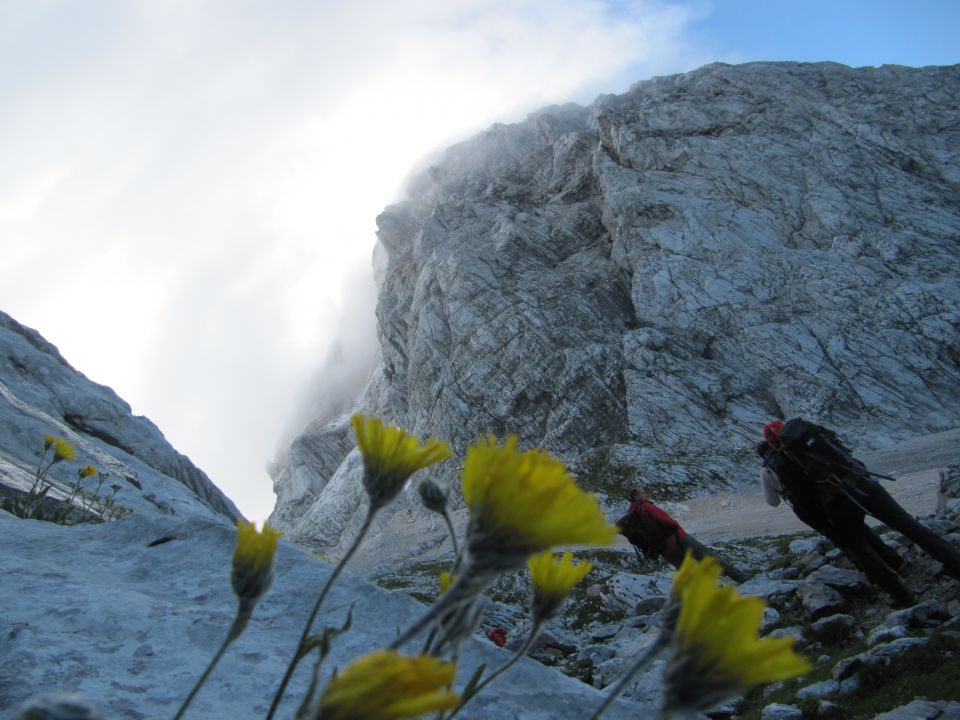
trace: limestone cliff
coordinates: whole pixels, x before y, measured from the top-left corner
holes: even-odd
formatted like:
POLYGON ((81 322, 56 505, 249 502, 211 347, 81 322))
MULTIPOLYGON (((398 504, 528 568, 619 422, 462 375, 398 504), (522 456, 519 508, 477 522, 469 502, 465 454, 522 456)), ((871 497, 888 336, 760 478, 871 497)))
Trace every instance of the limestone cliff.
MULTIPOLYGON (((46 433, 64 437, 76 447, 76 460, 56 463, 49 472, 51 503, 65 503, 79 467, 93 463, 117 489, 116 502, 131 512, 108 522, 82 522, 70 525, 21 518, 0 508, 0 605, 3 609, 3 630, 0 636, 0 720, 23 717, 17 709, 35 697, 74 692, 101 711, 98 717, 138 719, 172 717, 224 638, 237 606, 230 580, 237 508, 189 460, 172 448, 148 419, 131 415, 129 406, 107 387, 92 382, 72 368, 54 346, 37 333, 0 312, 0 501, 31 489, 46 433)), ((189 718, 264 717, 318 593, 334 567, 287 542, 280 542, 274 585, 258 606, 244 635, 234 644, 190 708, 189 718)), ((424 607, 406 594, 389 592, 344 572, 329 595, 316 627, 340 626, 351 611, 354 629, 333 641, 324 673, 382 646, 422 615, 424 607)), ((460 714, 466 719, 521 716, 535 720, 583 717, 582 708, 600 704, 598 691, 531 661, 525 661, 491 693, 478 697, 460 714)), ((471 640, 465 648, 461 685, 480 662, 494 668, 510 656, 487 641, 471 640)), ((305 663, 295 678, 278 717, 292 717, 311 675, 305 663)), ((614 719, 632 715, 626 700, 610 713, 614 719)), ((95 475, 83 479, 91 496, 98 482, 95 475)), ((97 508, 89 499, 73 501, 97 508)))
MULTIPOLYGON (((834 426, 859 447, 881 447, 897 439, 960 425, 960 282, 956 270, 960 220, 960 67, 852 69, 838 64, 754 63, 736 66, 716 64, 682 75, 643 81, 621 96, 602 96, 589 107, 550 107, 515 125, 499 125, 453 148, 410 182, 407 201, 388 207, 378 219, 380 246, 388 259, 376 309, 382 355, 359 406, 417 431, 450 439, 459 451, 478 434, 516 432, 527 445, 540 444, 569 461, 583 481, 619 500, 620 489, 636 480, 689 495, 754 480, 752 445, 766 419, 800 414, 834 426)), ((317 549, 334 549, 356 524, 364 500, 356 482, 357 464, 345 418, 307 429, 274 481, 279 503, 273 517, 293 539, 317 549)), ((456 463, 437 472, 451 480, 456 463)))
MULTIPOLYGON (((108 387, 92 382, 70 366, 55 347, 34 330, 24 326, 0 310, 0 496, 11 495, 31 487, 44 434, 61 435, 78 447, 79 457, 108 474, 109 483, 120 483, 117 501, 136 510, 161 510, 172 515, 180 504, 195 513, 201 507, 232 520, 241 515, 233 503, 188 458, 175 450, 148 418, 133 415, 130 406, 108 387)), ((50 476, 55 483, 50 498, 63 498, 72 480, 73 469, 57 466, 50 476)))

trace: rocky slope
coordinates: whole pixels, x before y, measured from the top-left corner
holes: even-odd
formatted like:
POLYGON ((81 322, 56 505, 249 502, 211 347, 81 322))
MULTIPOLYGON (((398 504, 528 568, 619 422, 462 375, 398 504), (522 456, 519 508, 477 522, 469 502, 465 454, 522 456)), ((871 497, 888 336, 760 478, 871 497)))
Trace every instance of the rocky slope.
MULTIPOLYGON (((462 449, 479 434, 512 432, 569 460, 582 482, 618 502, 625 487, 641 479, 661 496, 687 497, 754 480, 752 446, 763 423, 773 416, 805 415, 837 428, 863 449, 960 425, 960 280, 955 269, 960 227, 960 68, 850 68, 834 64, 756 63, 708 66, 694 72, 640 82, 624 95, 600 97, 593 105, 550 107, 515 125, 499 125, 449 150, 409 184, 409 200, 387 208, 378 219, 380 251, 387 259, 376 309, 382 356, 359 406, 425 435, 435 433, 462 449)), ((356 478, 358 465, 346 418, 308 427, 273 480, 278 500, 273 519, 299 544, 336 554, 355 531, 364 509, 356 478)), ((379 554, 394 554, 391 531, 420 512, 409 502, 395 518, 382 517, 379 554)), ((441 480, 455 478, 455 462, 436 471, 441 480)))
MULTIPOLYGON (((764 615, 764 631, 774 637, 788 634, 796 637, 799 650, 818 665, 812 675, 748 694, 718 716, 778 718, 824 718, 873 717, 921 694, 951 710, 943 717, 960 717, 960 583, 942 573, 942 566, 901 535, 881 527, 882 537, 907 560, 902 580, 916 593, 916 605, 894 611, 885 597, 828 542, 808 532, 767 538, 757 537, 717 546, 718 551, 755 575, 737 588, 741 593, 762 597, 769 603, 764 615)), ((560 656, 598 688, 614 682, 637 654, 652 643, 659 631, 656 613, 662 605, 667 584, 663 568, 648 562, 638 570, 611 571, 608 564, 604 577, 592 587, 589 620, 570 615, 543 651, 548 658, 560 656)), ((956 544, 960 544, 960 465, 942 470, 933 484, 938 498, 935 512, 920 514, 924 523, 956 544)), ((657 704, 662 693, 656 666, 633 684, 627 695, 645 704, 657 704)), ((922 716, 904 712, 899 718, 922 716)), ((924 717, 940 717, 932 711, 924 717)))
MULTIPOLYGON (((236 534, 232 523, 238 512, 202 472, 168 445, 159 430, 145 418, 131 416, 129 407, 108 388, 91 382, 75 370, 38 334, 0 312, 0 489, 5 497, 18 497, 31 487, 46 433, 64 437, 77 447, 77 459, 54 464, 49 476, 55 486, 48 503, 54 511, 66 502, 78 468, 91 463, 107 475, 106 486, 117 485, 116 502, 125 511, 110 521, 67 525, 16 517, 0 508, 0 719, 14 718, 20 705, 41 694, 76 693, 100 708, 102 718, 171 718, 225 635, 237 607, 230 585, 230 565, 236 534)), ((333 567, 283 540, 278 551, 275 584, 259 605, 245 634, 237 641, 192 706, 188 718, 264 717, 317 593, 333 567)), ((353 658, 385 645, 423 613, 423 607, 407 595, 382 589, 346 573, 335 586, 320 617, 321 626, 340 625, 353 607, 353 629, 336 640, 324 671, 344 666, 353 658)), ((498 682, 497 692, 480 694, 460 715, 465 718, 513 717, 516 712, 531 720, 582 717, 581 709, 601 702, 599 691, 528 660, 498 682)), ((482 662, 494 668, 510 656, 487 642, 475 639, 464 648, 463 675, 482 662)), ((305 668, 295 678, 279 717, 292 717, 309 675, 305 668)), ((72 501, 108 518, 90 499, 98 480, 94 474, 83 481, 89 496, 72 501)), ((625 700, 610 717, 627 717, 625 700)), ((79 508, 73 519, 88 516, 79 508)))
MULTIPOLYGON (((130 407, 108 387, 92 382, 72 368, 53 345, 0 310, 0 498, 31 488, 45 434, 62 436, 77 447, 81 459, 107 473, 109 482, 121 485, 116 501, 137 511, 159 511, 173 516, 182 507, 193 513, 204 511, 208 516, 232 519, 240 516, 236 507, 190 460, 169 445, 158 428, 145 417, 133 416, 130 407)), ((51 500, 65 499, 77 467, 63 464, 54 467, 49 478, 56 484, 50 494, 51 500)))

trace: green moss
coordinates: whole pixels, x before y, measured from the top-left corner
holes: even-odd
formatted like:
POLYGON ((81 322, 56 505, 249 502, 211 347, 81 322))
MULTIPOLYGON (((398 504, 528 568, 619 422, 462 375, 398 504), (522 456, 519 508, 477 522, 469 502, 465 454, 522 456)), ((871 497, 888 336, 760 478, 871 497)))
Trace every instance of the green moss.
POLYGON ((695 459, 687 458, 653 461, 640 467, 616 459, 615 445, 605 445, 590 450, 581 455, 576 465, 577 484, 583 489, 603 495, 612 500, 626 500, 630 490, 638 485, 644 487, 649 497, 657 502, 684 501, 695 495, 731 486, 727 479, 708 467, 698 468, 695 459), (668 480, 656 480, 652 478, 668 478, 668 480))
POLYGON ((430 604, 435 600, 439 589, 439 576, 441 572, 449 571, 450 566, 448 561, 432 561, 421 563, 414 563, 406 566, 402 569, 382 575, 374 577, 373 581, 382 588, 389 590, 404 591, 422 602, 430 604))
POLYGON ((493 600, 526 608, 529 602, 530 592, 529 586, 528 573, 523 571, 500 575, 484 593, 488 597, 492 598, 493 600))
POLYGON ((571 660, 567 662, 559 663, 558 666, 566 676, 575 678, 587 684, 592 686, 593 682, 594 663, 590 660, 571 660))
POLYGON ((638 484, 639 474, 637 468, 615 462, 612 458, 612 446, 603 446, 585 453, 580 460, 580 471, 577 475, 577 483, 582 489, 592 492, 602 493, 611 498, 626 497, 630 489, 638 484))
POLYGON ((957 690, 960 686, 960 638, 941 632, 933 634, 929 643, 920 647, 912 648, 894 659, 888 667, 867 668, 861 675, 861 687, 854 693, 846 698, 843 703, 852 718, 872 718, 877 714, 910 702, 917 697, 923 697, 929 700, 957 700, 957 690))
POLYGON ((746 695, 738 709, 736 717, 745 720, 759 720, 763 707, 772 703, 795 704, 803 710, 804 720, 833 720, 840 717, 852 720, 864 720, 908 703, 919 697, 932 701, 957 699, 957 689, 960 685, 960 639, 951 633, 935 632, 927 645, 912 648, 892 659, 890 665, 865 668, 860 674, 860 688, 846 696, 832 696, 827 698, 837 709, 824 712, 819 709, 819 700, 796 701, 795 694, 801 688, 829 678, 833 667, 840 659, 858 654, 864 650, 864 643, 860 641, 848 644, 832 656, 831 660, 816 668, 808 676, 785 683, 770 692, 759 688, 746 695))

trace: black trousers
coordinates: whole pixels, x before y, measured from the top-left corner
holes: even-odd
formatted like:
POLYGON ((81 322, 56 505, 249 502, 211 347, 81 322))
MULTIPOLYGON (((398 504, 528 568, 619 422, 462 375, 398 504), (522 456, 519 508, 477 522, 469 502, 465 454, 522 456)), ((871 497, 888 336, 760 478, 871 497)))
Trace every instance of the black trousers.
POLYGON ((748 578, 744 573, 726 562, 715 553, 688 534, 683 537, 677 537, 674 553, 664 554, 664 558, 676 568, 680 567, 688 550, 692 553, 695 560, 701 560, 707 556, 711 556, 721 564, 722 574, 738 583, 745 582, 748 578))
POLYGON ((858 482, 854 480, 851 484, 850 497, 872 516, 912 541, 931 556, 943 564, 945 572, 955 578, 960 580, 960 550, 918 521, 901 507, 878 482, 869 478, 860 478, 858 482))
POLYGON ((865 524, 865 511, 842 494, 835 494, 825 507, 816 496, 795 498, 792 509, 800 520, 833 542, 850 561, 861 570, 872 584, 888 593, 900 602, 909 601, 911 593, 895 571, 903 565, 903 559, 865 524))

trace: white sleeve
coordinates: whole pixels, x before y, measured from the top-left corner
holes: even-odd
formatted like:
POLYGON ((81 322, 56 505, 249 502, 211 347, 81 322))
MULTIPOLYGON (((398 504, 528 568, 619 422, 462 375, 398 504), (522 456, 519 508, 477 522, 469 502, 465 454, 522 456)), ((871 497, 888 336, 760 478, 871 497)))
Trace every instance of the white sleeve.
POLYGON ((771 507, 775 507, 779 506, 781 502, 780 491, 780 483, 775 473, 765 466, 761 469, 760 476, 762 489, 766 503, 771 507))

